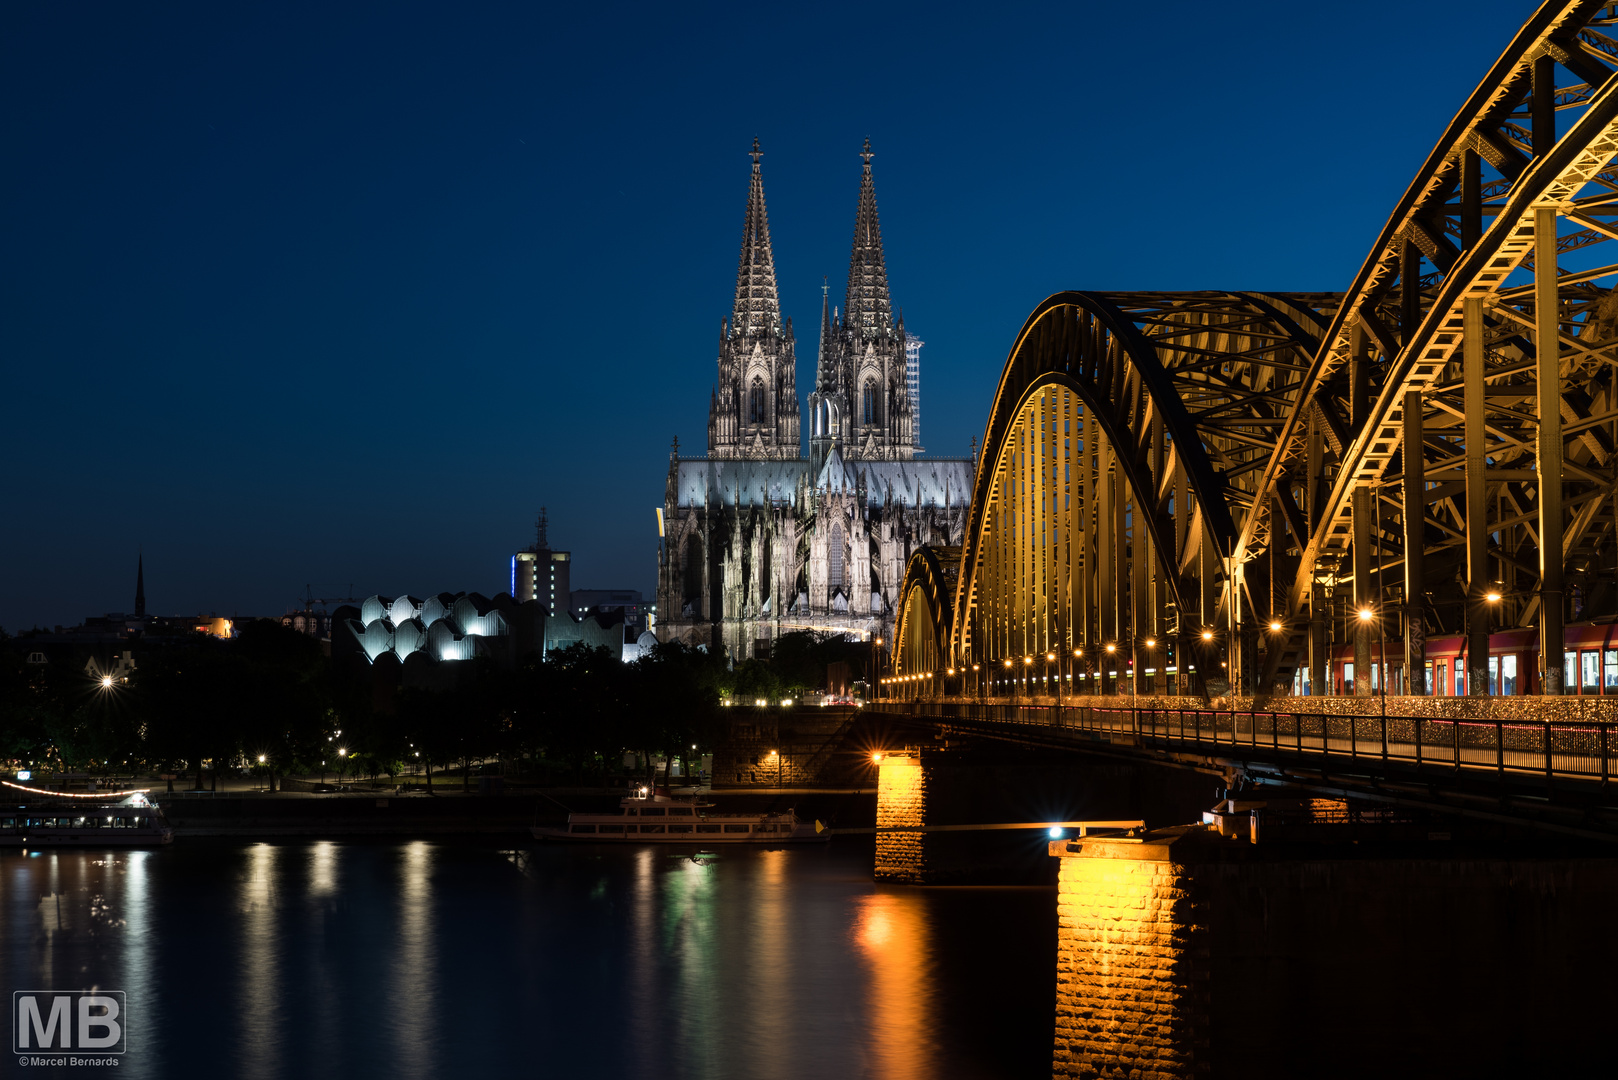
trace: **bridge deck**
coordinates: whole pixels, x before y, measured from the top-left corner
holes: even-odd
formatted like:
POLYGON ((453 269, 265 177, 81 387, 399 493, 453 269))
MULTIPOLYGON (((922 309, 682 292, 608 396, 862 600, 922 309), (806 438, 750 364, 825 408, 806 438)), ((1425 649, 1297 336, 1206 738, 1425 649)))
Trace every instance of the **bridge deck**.
POLYGON ((1127 746, 1197 747, 1210 754, 1237 754, 1251 758, 1312 758, 1335 765, 1396 764, 1426 772, 1585 782, 1608 786, 1618 763, 1617 723, 1602 721, 1550 721, 1335 714, 1302 711, 1128 708, 1108 706, 921 701, 880 704, 879 709, 949 721, 1011 725, 1091 736, 1127 746))

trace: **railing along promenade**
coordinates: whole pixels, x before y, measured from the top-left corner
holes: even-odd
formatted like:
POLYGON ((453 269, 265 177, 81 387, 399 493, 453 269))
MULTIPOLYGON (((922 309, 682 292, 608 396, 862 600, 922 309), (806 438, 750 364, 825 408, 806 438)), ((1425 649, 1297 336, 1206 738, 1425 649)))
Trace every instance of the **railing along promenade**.
POLYGON ((1578 780, 1607 786, 1613 774, 1618 721, 1428 716, 1370 713, 1332 713, 1264 707, 1182 708, 1085 703, 1084 699, 1003 699, 943 699, 878 702, 874 708, 906 715, 975 724, 1001 724, 1075 734, 1130 746, 1154 746, 1266 758, 1312 759, 1329 763, 1393 764, 1426 772, 1438 771, 1456 775, 1494 774, 1502 780, 1578 780))

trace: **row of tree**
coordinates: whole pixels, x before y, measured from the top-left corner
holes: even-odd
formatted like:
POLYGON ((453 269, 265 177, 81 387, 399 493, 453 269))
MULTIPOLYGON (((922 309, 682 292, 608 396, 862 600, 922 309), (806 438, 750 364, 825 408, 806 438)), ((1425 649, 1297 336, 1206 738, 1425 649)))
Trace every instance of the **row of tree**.
POLYGON ((204 767, 257 769, 270 775, 327 773, 389 775, 458 765, 467 777, 475 762, 497 761, 538 779, 581 780, 620 773, 626 752, 644 761, 692 759, 720 739, 721 700, 730 696, 796 697, 823 684, 826 664, 854 656, 855 645, 809 632, 782 637, 771 661, 748 661, 732 669, 716 654, 678 643, 659 644, 644 658, 626 665, 608 650, 577 645, 504 668, 486 657, 458 663, 452 684, 443 689, 402 688, 379 707, 369 674, 335 668, 314 639, 269 621, 257 621, 226 642, 204 637, 141 648, 129 679, 106 685, 77 662, 25 663, 26 638, 0 653, 0 758, 37 770, 97 773, 189 772, 202 781, 204 767))

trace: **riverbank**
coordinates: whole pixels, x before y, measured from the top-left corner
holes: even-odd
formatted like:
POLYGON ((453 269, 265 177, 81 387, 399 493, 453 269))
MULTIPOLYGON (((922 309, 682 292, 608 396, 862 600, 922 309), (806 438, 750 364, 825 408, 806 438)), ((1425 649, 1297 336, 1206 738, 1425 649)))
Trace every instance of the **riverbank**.
MULTIPOLYGON (((619 791, 560 789, 495 795, 457 794, 317 794, 286 792, 191 793, 155 796, 179 839, 190 837, 294 838, 356 836, 412 838, 465 835, 531 840, 531 826, 564 824, 568 812, 612 812, 618 806, 619 791)), ((875 792, 780 791, 702 792, 720 813, 761 813, 793 809, 801 819, 815 819, 845 827, 871 826, 875 819, 875 792)))

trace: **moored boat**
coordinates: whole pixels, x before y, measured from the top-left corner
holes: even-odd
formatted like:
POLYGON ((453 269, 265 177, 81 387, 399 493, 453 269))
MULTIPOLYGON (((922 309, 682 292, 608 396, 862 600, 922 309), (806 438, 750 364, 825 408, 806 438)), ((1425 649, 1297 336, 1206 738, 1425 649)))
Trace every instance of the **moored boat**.
POLYGON ((713 813, 713 804, 657 794, 624 797, 617 813, 569 813, 567 825, 532 827, 534 838, 597 842, 660 843, 748 843, 775 844, 826 840, 812 822, 800 822, 792 810, 765 814, 713 813))
POLYGON ((0 781, 5 798, 0 803, 0 847, 42 848, 72 846, 77 847, 146 846, 172 843, 173 832, 159 806, 146 797, 149 789, 83 793, 56 792, 0 781))

